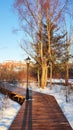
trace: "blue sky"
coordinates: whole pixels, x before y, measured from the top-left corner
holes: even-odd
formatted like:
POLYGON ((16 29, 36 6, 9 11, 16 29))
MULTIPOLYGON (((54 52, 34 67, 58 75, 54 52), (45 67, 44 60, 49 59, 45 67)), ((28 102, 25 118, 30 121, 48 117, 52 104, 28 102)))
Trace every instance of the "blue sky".
MULTIPOLYGON (((18 29, 19 27, 18 22, 18 18, 17 18, 15 13, 12 7, 14 0, 0 0, 0 62, 3 62, 7 60, 12 60, 21 61, 19 60, 23 61, 27 55, 25 55, 24 51, 20 48, 19 44, 21 39, 23 38, 23 34, 20 32, 16 34, 13 33, 13 30, 14 28, 18 29)), ((71 46, 71 53, 73 49, 72 48, 71 46)))
POLYGON ((24 53, 22 49, 20 48, 19 43, 21 38, 23 37, 21 33, 14 34, 13 31, 14 28, 18 28, 18 20, 12 7, 13 1, 14 0, 0 0, 0 62, 3 62, 7 60, 15 60, 17 61, 24 60, 24 53))

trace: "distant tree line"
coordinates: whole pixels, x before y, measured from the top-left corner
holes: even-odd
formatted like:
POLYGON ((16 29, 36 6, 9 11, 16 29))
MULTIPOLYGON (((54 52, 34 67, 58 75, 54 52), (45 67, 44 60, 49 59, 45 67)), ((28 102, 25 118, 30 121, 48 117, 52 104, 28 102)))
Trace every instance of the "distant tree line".
MULTIPOLYGON (((24 69, 21 65, 20 67, 20 69, 19 66, 16 66, 16 68, 19 68, 19 69, 15 69, 15 67, 13 64, 11 67, 6 66, 6 64, 4 65, 5 64, 0 64, 0 81, 6 81, 12 83, 21 82, 22 81, 26 81, 27 79, 26 80, 27 76, 27 69, 26 65, 24 69)), ((34 75, 33 72, 32 73, 30 68, 29 72, 30 70, 29 77, 36 77, 31 75, 34 75)))
MULTIPOLYGON (((15 67, 9 68, 7 66, 0 64, 0 81, 6 81, 12 83, 16 83, 16 81, 20 82, 25 80, 26 82, 27 78, 26 80, 27 76, 27 68, 23 69, 22 67, 17 71, 16 72, 15 67)), ((53 70, 53 78, 61 78, 65 79, 65 67, 64 67, 61 65, 57 66, 59 65, 54 65, 53 70)), ((35 63, 33 67, 30 66, 29 71, 29 79, 36 79, 37 81, 37 71, 35 65, 35 63)), ((69 78, 73 78, 73 64, 69 64, 70 68, 69 66, 69 78)), ((50 71, 49 69, 48 71, 50 71)), ((49 72, 48 73, 49 75, 49 72)), ((48 77, 49 79, 49 76, 48 77)))

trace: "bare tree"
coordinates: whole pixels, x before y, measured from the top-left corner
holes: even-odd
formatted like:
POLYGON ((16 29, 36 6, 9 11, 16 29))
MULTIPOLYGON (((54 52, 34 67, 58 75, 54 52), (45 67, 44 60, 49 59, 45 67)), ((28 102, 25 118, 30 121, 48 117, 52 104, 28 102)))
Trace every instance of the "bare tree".
MULTIPOLYGON (((26 35, 25 40, 21 40, 23 41, 23 45, 21 42, 21 45, 22 49, 34 59, 40 65, 41 69, 41 76, 40 81, 42 89, 43 88, 46 86, 48 74, 48 69, 50 66, 50 85, 52 89, 52 66, 53 66, 52 62, 53 58, 52 60, 53 55, 52 57, 51 39, 51 31, 52 27, 54 27, 54 35, 58 35, 56 34, 61 33, 64 31, 63 28, 63 23, 64 13, 68 11, 68 5, 67 7, 68 1, 69 0, 65 0, 62 2, 59 0, 54 0, 56 1, 50 0, 33 0, 35 1, 29 0, 15 0, 14 4, 14 8, 16 9, 19 16, 20 24, 21 29, 24 31, 25 35, 26 35), (42 36, 43 28, 42 23, 46 24, 47 28, 48 44, 48 48, 47 55, 44 55, 43 50, 44 50, 43 41, 43 34, 42 36), (40 37, 38 47, 40 47, 39 52, 40 61, 36 55, 35 48, 36 42, 37 32, 41 33, 40 34, 40 37), (58 28, 53 26, 53 25, 52 22, 53 23, 58 26, 58 28)), ((38 81, 39 79, 39 70, 38 68, 38 81)))

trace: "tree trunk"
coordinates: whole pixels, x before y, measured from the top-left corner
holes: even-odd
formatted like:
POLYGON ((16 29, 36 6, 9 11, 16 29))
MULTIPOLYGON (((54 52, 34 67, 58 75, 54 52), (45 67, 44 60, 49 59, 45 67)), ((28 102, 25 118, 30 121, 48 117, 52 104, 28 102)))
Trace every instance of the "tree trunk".
POLYGON ((38 86, 39 88, 41 83, 40 82, 40 76, 39 67, 38 69, 38 86))
POLYGON ((69 70, 68 61, 66 64, 66 73, 65 84, 68 85, 68 81, 69 75, 69 70))
POLYGON ((48 74, 48 67, 46 65, 45 72, 45 79, 46 83, 45 81, 45 85, 47 88, 47 84, 48 74))
POLYGON ((49 57, 50 61, 49 59, 50 65, 50 89, 52 89, 52 69, 51 56, 52 58, 51 51, 51 45, 50 47, 51 43, 51 37, 50 33, 51 29, 51 24, 49 19, 48 18, 48 9, 46 10, 47 12, 46 11, 47 19, 47 28, 48 40, 48 51, 49 57), (48 23, 49 20, 49 25, 48 23))
POLYGON ((50 63, 50 89, 52 89, 52 63, 50 63))
POLYGON ((46 87, 47 83, 47 65, 46 58, 43 58, 42 64, 42 68, 41 81, 41 86, 44 90, 44 87, 46 87))

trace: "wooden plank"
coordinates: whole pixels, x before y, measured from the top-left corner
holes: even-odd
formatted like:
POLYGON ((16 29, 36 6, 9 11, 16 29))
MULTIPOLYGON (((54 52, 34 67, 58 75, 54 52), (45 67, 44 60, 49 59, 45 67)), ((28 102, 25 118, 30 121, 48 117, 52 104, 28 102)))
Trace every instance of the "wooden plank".
POLYGON ((0 91, 4 94, 8 95, 9 97, 15 101, 16 101, 21 104, 22 104, 25 98, 26 94, 26 90, 24 88, 16 87, 15 85, 15 87, 8 84, 1 84, 0 87, 0 91))
POLYGON ((15 87, 8 84, 2 84, 0 87, 0 89, 6 90, 13 93, 24 96, 26 93, 25 89, 20 87, 16 87, 15 85, 15 87))
POLYGON ((30 89, 30 94, 31 100, 25 101, 22 106, 20 110, 12 124, 9 129, 10 130, 72 130, 72 129, 69 123, 61 110, 54 97, 49 95, 37 93, 38 92, 32 92, 30 89))

